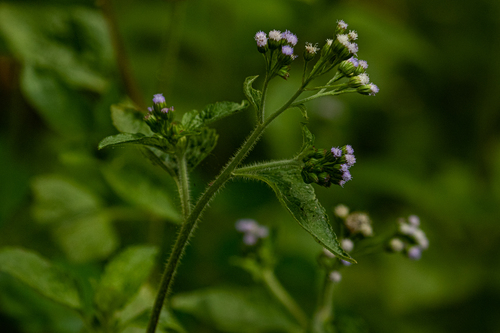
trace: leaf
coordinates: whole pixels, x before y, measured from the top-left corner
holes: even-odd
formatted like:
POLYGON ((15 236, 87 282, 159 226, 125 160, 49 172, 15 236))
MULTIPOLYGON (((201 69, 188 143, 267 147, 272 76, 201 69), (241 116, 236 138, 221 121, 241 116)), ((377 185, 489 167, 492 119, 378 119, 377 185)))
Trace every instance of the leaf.
POLYGON ((156 215, 177 223, 181 223, 180 215, 175 208, 171 201, 170 196, 166 190, 165 184, 142 170, 131 166, 124 167, 121 163, 116 163, 102 169, 105 178, 116 193, 123 199, 131 204, 139 207, 156 215))
POLYGON ((213 288, 175 295, 172 299, 172 308, 179 311, 189 313, 213 326, 219 331, 228 332, 246 333, 267 332, 301 332, 301 330, 293 320, 289 318, 280 305, 272 299, 262 289, 236 288, 221 287, 217 288, 213 288))
POLYGON ((34 179, 31 184, 35 198, 35 202, 32 209, 33 216, 38 223, 45 223, 60 222, 64 220, 71 219, 77 216, 85 214, 91 214, 97 212, 101 205, 99 198, 85 188, 70 180, 57 175, 43 175, 34 179))
POLYGON ((262 99, 262 92, 253 88, 252 85, 254 81, 259 77, 257 76, 250 76, 245 79, 244 84, 244 93, 246 97, 252 106, 258 111, 260 111, 260 107, 262 99))
POLYGON ((304 104, 301 104, 294 106, 297 107, 301 112, 306 121, 309 120, 306 106, 304 104))
POLYGON ((301 227, 311 234, 316 241, 340 258, 350 262, 357 263, 341 247, 334 232, 328 220, 328 215, 317 199, 313 188, 311 184, 305 184, 300 173, 300 168, 296 166, 290 166, 277 169, 267 169, 257 170, 243 174, 238 172, 238 176, 253 178, 263 181, 271 187, 279 200, 291 214, 301 227))
POLYGON ((195 131, 204 126, 206 126, 216 121, 240 112, 248 107, 248 102, 243 100, 241 104, 236 103, 224 101, 225 102, 218 102, 207 106, 201 111, 194 110, 186 113, 183 117, 182 124, 186 130, 191 131, 195 131))
POLYGON ((133 108, 133 106, 129 104, 115 104, 111 106, 111 115, 113 124, 117 130, 123 133, 139 133, 143 134, 147 136, 152 136, 153 134, 148 125, 143 120, 144 115, 139 111, 133 108))
POLYGON ((314 145, 315 138, 313 134, 311 133, 306 125, 306 123, 302 123, 302 128, 303 144, 301 150, 302 151, 311 147, 314 145))
POLYGON ((121 145, 128 145, 126 144, 149 146, 165 151, 167 147, 166 143, 162 138, 146 136, 139 133, 135 134, 127 133, 122 133, 116 135, 105 137, 99 144, 98 148, 102 149, 106 147, 111 147, 121 145))
POLYGON ((55 267, 47 260, 35 253, 30 251, 18 248, 3 248, 0 252, 0 271, 8 273, 25 283, 47 298, 71 308, 78 309, 82 307, 75 282, 66 274, 55 267))
POLYGON ((157 249, 150 246, 134 246, 128 248, 117 256, 109 263, 108 263, 95 291, 94 302, 99 309, 106 313, 110 314, 124 307, 129 300, 133 298, 147 279, 150 274, 155 262, 155 257, 157 254, 157 249))
POLYGON ((61 224, 52 231, 57 241, 70 260, 80 263, 88 262, 93 260, 106 258, 118 247, 118 238, 109 218, 105 213, 95 214, 78 218, 61 224))

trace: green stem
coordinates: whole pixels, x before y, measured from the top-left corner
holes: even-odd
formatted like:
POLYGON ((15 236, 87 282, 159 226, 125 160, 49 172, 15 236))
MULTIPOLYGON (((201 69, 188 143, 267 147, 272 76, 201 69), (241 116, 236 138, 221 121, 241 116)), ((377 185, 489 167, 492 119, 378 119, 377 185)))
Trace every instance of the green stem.
POLYGON ((325 93, 321 93, 319 92, 313 95, 293 103, 291 106, 294 107, 309 101, 320 97, 329 96, 334 96, 339 95, 345 93, 355 92, 358 90, 354 89, 345 89, 347 90, 335 91, 330 91, 325 93))
MULTIPOLYGON (((318 306, 314 314, 312 324, 312 332, 315 333, 325 332, 325 327, 332 327, 334 327, 329 324, 332 323, 334 319, 333 296, 335 283, 329 279, 329 272, 327 272, 324 278, 324 283, 321 291, 320 292, 318 306)), ((330 332, 333 332, 331 328, 330 328, 330 332)))
POLYGON ((178 156, 178 179, 179 179, 178 183, 179 197, 180 197, 183 216, 183 220, 186 221, 191 211, 190 195, 189 186, 189 178, 186 158, 184 153, 180 156, 178 156))
POLYGON ((276 277, 272 269, 268 268, 263 270, 262 275, 265 285, 268 289, 292 315, 302 327, 302 328, 306 329, 308 324, 307 316, 305 314, 295 301, 288 293, 284 288, 276 277))
POLYGON ((262 90, 261 104, 260 107, 260 116, 258 117, 258 121, 259 123, 263 123, 265 118, 265 103, 268 85, 270 78, 269 79, 267 72, 266 74, 262 90))
POLYGON ((212 181, 199 199, 186 220, 184 222, 179 233, 161 279, 160 286, 148 325, 147 333, 154 333, 155 331, 164 301, 170 289, 177 270, 178 265, 192 234, 201 215, 215 195, 231 177, 233 171, 247 155, 261 137, 264 131, 271 122, 284 111, 290 107, 293 102, 303 91, 307 83, 307 80, 288 101, 283 106, 268 117, 264 123, 258 124, 234 156, 223 169, 219 175, 213 182, 212 181))
POLYGON ((264 163, 260 163, 248 166, 241 167, 236 169, 233 171, 233 175, 240 176, 238 175, 243 175, 249 173, 251 173, 265 169, 269 169, 280 168, 292 165, 301 165, 300 161, 298 161, 294 159, 289 159, 291 160, 285 160, 273 161, 264 163))

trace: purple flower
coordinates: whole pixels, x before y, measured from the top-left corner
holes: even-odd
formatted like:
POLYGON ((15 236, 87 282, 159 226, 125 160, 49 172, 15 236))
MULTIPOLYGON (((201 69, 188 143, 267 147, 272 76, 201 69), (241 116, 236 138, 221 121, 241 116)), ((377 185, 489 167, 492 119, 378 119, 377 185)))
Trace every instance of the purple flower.
POLYGON ((409 249, 407 254, 409 259, 414 260, 419 260, 421 257, 422 253, 422 249, 418 246, 414 246, 409 249))
POLYGON ((357 59, 353 57, 352 57, 347 60, 347 61, 352 63, 354 67, 358 67, 359 63, 357 59))
POLYGON ((347 171, 344 171, 342 175, 342 179, 346 182, 351 180, 352 179, 352 175, 350 174, 349 170, 345 170, 347 171))
POLYGON ((341 163, 340 168, 339 170, 343 172, 349 171, 349 166, 346 164, 342 164, 341 163))
POLYGON ((375 84, 371 83, 369 84, 370 88, 371 91, 369 95, 371 96, 375 96, 379 91, 378 85, 377 87, 375 84))
POLYGON ((265 47, 267 44, 267 35, 262 31, 260 31, 256 33, 255 38, 258 47, 265 47))
POLYGON ((149 112, 153 112, 154 110, 154 108, 153 107, 149 107, 147 108, 149 112))
POLYGON ((332 147, 331 149, 331 153, 332 153, 334 157, 339 158, 342 156, 342 150, 337 147, 332 147))
POLYGON ((342 187, 344 187, 344 186, 346 182, 347 181, 341 180, 340 180, 338 184, 342 187))
POLYGON ((269 232, 267 227, 259 225, 255 220, 249 219, 242 219, 238 220, 235 226, 237 230, 244 233, 243 242, 247 245, 251 246, 256 244, 259 238, 265 238, 268 236, 269 232))
POLYGON ((348 25, 342 20, 341 20, 337 21, 337 23, 338 27, 345 30, 346 29, 348 25))
POLYGON ((352 40, 356 40, 358 38, 358 34, 354 31, 350 31, 348 34, 349 39, 352 40))
POLYGON ((408 221, 410 225, 417 227, 420 225, 420 220, 418 216, 415 215, 411 215, 408 217, 408 221))
POLYGON ((169 108, 162 108, 161 111, 162 113, 167 114, 169 112, 169 108))
POLYGON ((345 148, 346 153, 349 154, 354 154, 354 150, 351 145, 346 145, 345 148))
POLYGON ((356 162, 356 159, 354 155, 350 154, 346 154, 345 156, 346 162, 349 167, 353 166, 356 162))
POLYGON ((368 67, 367 61, 363 60, 359 60, 359 65, 366 70, 368 67))
POLYGON ((353 54, 357 54, 358 50, 358 45, 355 43, 349 43, 349 44, 345 46, 348 48, 349 52, 353 54))
POLYGON ((164 94, 155 94, 153 100, 154 103, 157 104, 161 103, 165 103, 165 99, 163 95, 164 94))
POLYGON ((340 259, 341 263, 345 266, 349 266, 352 264, 350 262, 340 259))
POLYGON ((289 31, 290 30, 286 30, 286 31, 282 33, 281 37, 285 39, 289 43, 293 46, 294 46, 297 44, 298 40, 297 36, 289 31))
POLYGON ((285 46, 282 46, 282 52, 284 55, 293 56, 293 48, 287 45, 283 45, 285 46))

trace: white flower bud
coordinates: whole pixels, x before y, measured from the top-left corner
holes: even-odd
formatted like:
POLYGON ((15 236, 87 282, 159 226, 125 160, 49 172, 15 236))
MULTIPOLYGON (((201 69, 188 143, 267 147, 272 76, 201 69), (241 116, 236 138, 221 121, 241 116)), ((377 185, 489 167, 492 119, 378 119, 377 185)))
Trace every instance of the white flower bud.
POLYGON ((337 283, 341 282, 342 276, 339 271, 333 271, 329 274, 329 278, 332 282, 337 283))
POLYGON ((338 204, 334 209, 334 211, 335 215, 341 218, 346 218, 349 214, 349 208, 346 206, 342 204, 338 204))

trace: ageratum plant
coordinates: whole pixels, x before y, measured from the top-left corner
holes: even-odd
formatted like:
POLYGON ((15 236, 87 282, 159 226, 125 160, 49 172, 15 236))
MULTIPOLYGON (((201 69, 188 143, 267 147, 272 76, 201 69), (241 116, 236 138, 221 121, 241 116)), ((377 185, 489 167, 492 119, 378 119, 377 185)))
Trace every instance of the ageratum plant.
POLYGON ((207 106, 203 110, 186 112, 181 119, 176 120, 174 108, 168 106, 162 94, 156 94, 144 120, 150 129, 135 133, 123 133, 105 138, 99 145, 100 149, 117 146, 130 145, 140 146, 147 157, 166 171, 176 182, 182 207, 183 223, 164 271, 147 331, 151 333, 155 331, 163 305, 171 287, 181 258, 197 224, 208 204, 228 180, 236 178, 249 178, 265 182, 273 189, 279 199, 298 223, 329 251, 339 258, 352 263, 356 262, 340 245, 330 224, 325 210, 317 200, 312 183, 327 187, 333 184, 342 186, 352 178, 350 171, 356 160, 351 146, 318 149, 314 147, 314 135, 302 124, 303 144, 298 154, 291 159, 240 166, 244 159, 251 151, 269 125, 287 110, 299 108, 307 118, 306 103, 318 98, 349 93, 359 93, 365 95, 375 95, 380 89, 369 81, 366 62, 357 60, 358 45, 354 41, 359 37, 355 31, 347 31, 347 23, 338 20, 332 39, 328 39, 321 50, 315 45, 306 43, 303 55, 304 64, 301 84, 285 104, 276 110, 269 112, 266 107, 266 100, 269 83, 276 77, 289 78, 291 65, 299 57, 293 53, 299 38, 288 30, 283 33, 277 30, 270 31, 268 35, 260 30, 255 36, 258 51, 262 54, 265 64, 265 76, 262 89, 254 89, 253 84, 258 76, 248 77, 244 82, 244 93, 248 100, 241 103, 221 102, 207 106), (215 147, 218 136, 208 125, 245 109, 250 105, 254 108, 257 124, 239 149, 196 201, 192 205, 189 184, 189 174, 215 147), (326 85, 310 87, 315 78, 334 73, 326 85), (316 92, 303 98, 304 92, 316 92))

